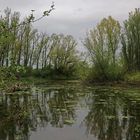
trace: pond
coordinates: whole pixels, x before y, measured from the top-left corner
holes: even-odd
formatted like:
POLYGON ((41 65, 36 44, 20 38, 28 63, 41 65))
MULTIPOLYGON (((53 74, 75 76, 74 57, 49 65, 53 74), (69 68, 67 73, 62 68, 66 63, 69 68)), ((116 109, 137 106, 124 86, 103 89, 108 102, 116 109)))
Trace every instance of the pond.
POLYGON ((96 87, 82 86, 76 83, 60 83, 48 83, 36 86, 34 85, 30 91, 13 93, 9 94, 1 92, 0 97, 0 140, 66 140, 140 140, 140 89, 134 89, 106 87, 96 87))

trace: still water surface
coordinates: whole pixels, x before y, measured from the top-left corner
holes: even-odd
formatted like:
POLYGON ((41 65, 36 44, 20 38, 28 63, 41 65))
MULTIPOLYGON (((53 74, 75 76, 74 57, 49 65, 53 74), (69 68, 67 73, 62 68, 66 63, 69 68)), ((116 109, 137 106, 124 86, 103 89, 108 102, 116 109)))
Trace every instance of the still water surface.
POLYGON ((85 87, 79 85, 75 83, 65 84, 45 84, 37 86, 33 86, 32 90, 27 92, 10 94, 4 93, 0 93, 0 140, 140 140, 140 89, 131 89, 96 87, 85 87))

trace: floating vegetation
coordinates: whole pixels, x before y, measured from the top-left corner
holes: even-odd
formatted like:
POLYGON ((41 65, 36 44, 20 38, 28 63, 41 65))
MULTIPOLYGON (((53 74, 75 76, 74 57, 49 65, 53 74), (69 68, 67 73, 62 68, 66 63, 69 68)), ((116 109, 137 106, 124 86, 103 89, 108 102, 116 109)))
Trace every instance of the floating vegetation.
POLYGON ((73 120, 64 120, 64 124, 71 125, 75 123, 75 121, 73 120))
POLYGON ((117 117, 115 116, 106 116, 107 119, 115 119, 117 117))

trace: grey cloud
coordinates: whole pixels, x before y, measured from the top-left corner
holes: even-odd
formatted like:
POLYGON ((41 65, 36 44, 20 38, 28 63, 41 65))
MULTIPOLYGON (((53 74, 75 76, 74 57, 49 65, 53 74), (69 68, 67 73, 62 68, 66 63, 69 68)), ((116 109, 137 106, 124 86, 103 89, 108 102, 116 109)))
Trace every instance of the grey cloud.
MULTIPOLYGON (((84 37, 85 33, 91 28, 95 27, 96 24, 104 17, 106 17, 110 15, 122 22, 122 21, 128 17, 128 13, 136 8, 140 7, 140 1, 138 0, 54 0, 56 10, 52 12, 50 16, 34 24, 34 26, 40 30, 40 31, 47 32, 50 34, 54 32, 55 33, 61 33, 70 34, 77 38, 77 39, 83 37, 84 37)), ((43 10, 44 10, 48 9, 51 4, 52 0, 2 0, 1 1, 0 9, 4 10, 4 8, 8 7, 12 9, 12 11, 20 11, 22 16, 28 15, 31 9, 35 9, 36 10, 35 14, 37 17, 41 15, 43 10)))
POLYGON ((54 33, 59 33, 70 34, 74 36, 74 37, 78 39, 84 36, 89 29, 94 27, 98 21, 98 19, 91 18, 89 19, 90 18, 72 19, 71 20, 61 19, 53 18, 49 17, 46 21, 44 25, 44 22, 36 23, 35 26, 37 28, 41 31, 43 32, 45 31, 49 33, 49 34, 54 33))

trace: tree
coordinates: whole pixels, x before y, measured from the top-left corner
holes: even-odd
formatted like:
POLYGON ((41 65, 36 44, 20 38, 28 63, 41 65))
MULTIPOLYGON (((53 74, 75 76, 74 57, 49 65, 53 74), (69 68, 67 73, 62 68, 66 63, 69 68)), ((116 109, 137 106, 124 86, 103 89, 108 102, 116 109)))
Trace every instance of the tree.
POLYGON ((52 47, 51 51, 49 55, 50 62, 49 63, 51 64, 49 64, 56 73, 72 76, 74 74, 76 65, 77 65, 78 59, 78 57, 76 49, 77 43, 72 36, 69 35, 65 36, 63 34, 57 35, 53 34, 52 39, 53 40, 52 47))
POLYGON ((116 60, 117 53, 118 47, 119 49, 120 37, 120 23, 111 17, 106 18, 108 19, 105 18, 99 23, 95 29, 91 30, 90 31, 87 36, 84 42, 84 46, 85 46, 87 50, 90 55, 91 61, 94 66, 95 71, 98 72, 96 78, 102 80, 109 80, 113 74, 115 79, 115 73, 116 65, 117 58, 116 60))
POLYGON ((49 10, 44 11, 40 17, 36 18, 35 17, 33 13, 34 11, 33 9, 32 12, 25 20, 21 21, 20 20, 20 13, 18 12, 14 12, 13 14, 9 8, 7 8, 4 10, 4 14, 1 15, 0 20, 0 33, 1 31, 0 38, 0 66, 8 66, 6 67, 13 65, 20 65, 23 58, 24 60, 24 66, 28 66, 30 54, 31 43, 34 37, 35 31, 34 33, 34 29, 30 26, 32 26, 32 23, 36 22, 47 16, 49 16, 52 11, 53 9, 54 11, 54 4, 53 2, 49 10))
POLYGON ((135 9, 135 11, 134 12, 130 12, 129 14, 129 18, 124 23, 124 28, 123 32, 121 36, 122 40, 122 48, 123 56, 125 64, 127 70, 130 71, 140 70, 140 9, 135 9))

